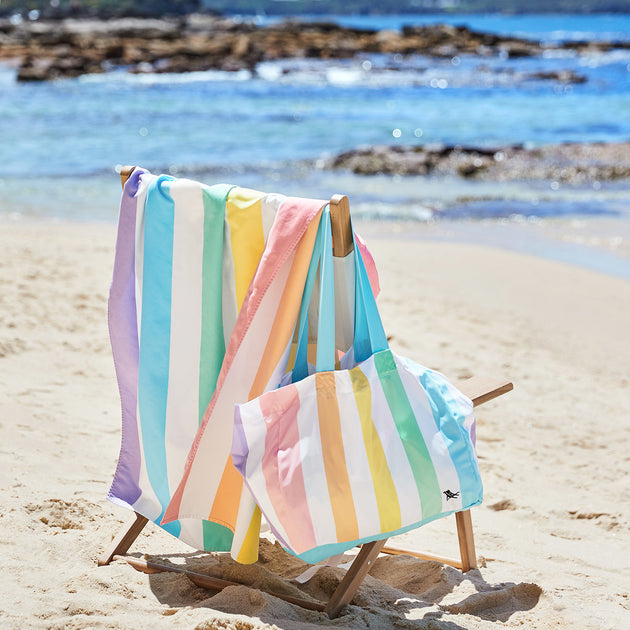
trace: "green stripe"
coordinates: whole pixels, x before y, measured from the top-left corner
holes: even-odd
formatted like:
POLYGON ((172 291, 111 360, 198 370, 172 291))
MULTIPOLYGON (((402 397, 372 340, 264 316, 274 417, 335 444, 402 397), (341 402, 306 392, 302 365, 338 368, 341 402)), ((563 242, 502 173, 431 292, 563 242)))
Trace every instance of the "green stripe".
MULTIPOLYGON (((223 246, 226 200, 232 186, 223 185, 202 188, 202 195, 204 211, 204 241, 202 267, 202 318, 199 379, 199 422, 200 424, 214 392, 226 349, 224 340, 222 298, 223 268, 223 246)), ((226 527, 203 519, 202 524, 204 550, 228 551, 231 547, 233 533, 226 527)))
POLYGON ((223 245, 226 199, 232 186, 217 185, 203 188, 204 224, 204 240, 202 270, 202 317, 199 383, 199 422, 201 422, 216 387, 217 380, 226 350, 224 338, 222 300, 223 262, 223 245))
POLYGON ((391 351, 387 350, 374 354, 374 361, 382 388, 402 442, 409 462, 412 469, 421 503, 423 519, 442 511, 441 492, 436 473, 428 449, 416 420, 414 413, 397 370, 394 358, 391 351))

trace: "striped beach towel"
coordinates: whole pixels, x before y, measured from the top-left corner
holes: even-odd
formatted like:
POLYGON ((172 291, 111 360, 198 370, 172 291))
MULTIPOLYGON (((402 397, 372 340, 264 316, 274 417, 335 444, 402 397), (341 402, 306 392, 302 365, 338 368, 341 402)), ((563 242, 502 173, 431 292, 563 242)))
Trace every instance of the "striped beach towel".
POLYGON ((108 499, 142 514, 196 549, 229 550, 242 561, 256 560, 259 513, 230 457, 234 404, 264 392, 286 368, 286 347, 290 343, 317 227, 311 224, 325 202, 285 197, 226 185, 211 186, 136 169, 126 184, 122 197, 108 315, 111 341, 122 406, 122 440, 119 460, 108 499))

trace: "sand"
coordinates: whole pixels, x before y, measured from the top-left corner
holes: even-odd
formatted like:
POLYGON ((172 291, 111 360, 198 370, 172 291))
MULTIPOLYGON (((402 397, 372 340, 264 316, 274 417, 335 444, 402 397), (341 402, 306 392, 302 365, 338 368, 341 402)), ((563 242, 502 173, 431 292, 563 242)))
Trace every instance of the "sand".
MULTIPOLYGON (((263 592, 236 586, 217 594, 195 587, 186 577, 173 574, 145 575, 120 562, 97 568, 96 559, 129 514, 105 499, 117 459, 120 436, 120 408, 106 325, 106 301, 113 257, 115 227, 106 225, 8 220, 0 224, 0 458, 0 628, 282 628, 441 628, 450 630, 499 627, 616 629, 630 626, 630 386, 629 281, 569 265, 488 247, 429 242, 398 237, 367 225, 365 232, 379 268, 383 290, 378 302, 395 350, 458 379, 473 374, 502 375, 514 381, 515 391, 478 409, 478 448, 485 489, 484 505, 472 510, 480 568, 463 575, 453 568, 404 556, 380 556, 352 604, 333 622, 320 613, 305 611, 263 592)), ((246 568, 218 555, 200 555, 149 524, 130 551, 137 556, 148 554, 216 575, 297 593, 294 577, 305 567, 267 537, 262 542, 260 564, 246 568)), ((458 552, 452 517, 400 537, 398 545, 452 555, 458 552)), ((343 574, 342 568, 323 568, 303 589, 314 597, 327 598, 343 574)))

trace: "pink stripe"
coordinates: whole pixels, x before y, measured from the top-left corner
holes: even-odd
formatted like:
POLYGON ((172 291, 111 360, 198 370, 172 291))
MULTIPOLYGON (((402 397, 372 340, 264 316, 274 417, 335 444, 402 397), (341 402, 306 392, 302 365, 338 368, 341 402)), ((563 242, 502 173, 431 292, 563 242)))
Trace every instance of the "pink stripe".
POLYGON ((379 295, 380 291, 379 278, 374 260, 364 240, 355 231, 354 233, 355 239, 361 253, 362 257, 375 299, 379 295))
POLYGON ((298 554, 316 546, 315 537, 306 492, 301 462, 297 414, 300 407, 300 402, 297 389, 293 384, 263 395, 260 399, 260 407, 267 426, 265 449, 262 464, 268 495, 287 534, 291 546, 298 554))

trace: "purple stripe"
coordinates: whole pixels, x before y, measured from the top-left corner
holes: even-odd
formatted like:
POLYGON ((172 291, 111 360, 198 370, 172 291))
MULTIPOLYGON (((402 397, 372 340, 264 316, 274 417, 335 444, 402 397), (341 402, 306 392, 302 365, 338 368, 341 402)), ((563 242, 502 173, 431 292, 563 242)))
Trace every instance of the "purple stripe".
POLYGON ((246 436, 244 430, 239 406, 235 404, 235 409, 233 431, 233 438, 231 450, 232 460, 234 465, 244 478, 246 478, 246 471, 247 459, 249 452, 246 436))
POLYGON ((122 405, 122 431, 121 448, 117 467, 108 497, 111 501, 131 507, 140 496, 139 477, 141 457, 137 425, 137 400, 139 351, 135 294, 135 235, 136 231, 137 195, 140 178, 146 171, 136 168, 126 183, 121 201, 114 265, 108 305, 108 315, 109 331, 115 368, 122 405))

